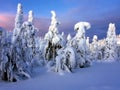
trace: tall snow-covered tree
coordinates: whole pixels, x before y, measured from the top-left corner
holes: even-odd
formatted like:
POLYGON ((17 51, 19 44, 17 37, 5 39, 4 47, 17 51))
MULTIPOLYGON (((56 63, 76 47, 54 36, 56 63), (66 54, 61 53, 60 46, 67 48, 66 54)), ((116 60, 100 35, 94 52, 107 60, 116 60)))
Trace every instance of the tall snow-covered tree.
POLYGON ((29 64, 33 65, 35 62, 39 62, 40 60, 40 54, 39 49, 40 49, 38 44, 39 44, 41 43, 36 40, 38 40, 38 36, 37 35, 38 29, 34 27, 34 22, 33 24, 34 16, 32 11, 29 11, 28 20, 29 21, 24 22, 22 28, 22 34, 21 32, 22 36, 21 38, 22 38, 22 44, 24 46, 26 46, 25 51, 25 56, 26 54, 25 59, 26 60, 30 63, 29 64), (24 37, 23 39, 22 37, 24 37))
POLYGON ((93 38, 91 46, 91 52, 92 60, 97 60, 98 58, 97 59, 98 55, 98 39, 97 35, 94 35, 93 38))
POLYGON ((33 11, 31 9, 29 12, 28 18, 28 22, 33 23, 34 16, 33 15, 33 11))
POLYGON ((74 30, 77 31, 76 35, 75 36, 72 40, 72 45, 75 49, 77 62, 77 66, 81 67, 85 67, 89 65, 90 63, 89 58, 87 54, 88 50, 87 51, 86 39, 85 34, 85 30, 90 28, 90 26, 91 28, 90 23, 86 22, 78 22, 76 25, 75 23, 74 30))
POLYGON ((17 7, 17 12, 15 20, 15 27, 13 31, 12 43, 14 43, 20 32, 22 24, 23 24, 23 8, 21 4, 19 3, 17 7))
POLYGON ((68 34, 67 39, 67 46, 71 46, 71 42, 72 38, 70 34, 68 34))
POLYGON ((51 59, 55 60, 56 55, 56 51, 62 47, 63 45, 63 38, 61 34, 59 34, 58 27, 58 25, 61 23, 57 20, 55 11, 51 11, 52 16, 51 19, 51 24, 50 24, 48 33, 46 33, 44 38, 47 42, 46 46, 45 47, 45 59, 47 60, 51 60, 51 59))
POLYGON ((110 23, 109 26, 107 34, 106 42, 105 51, 105 55, 104 59, 106 60, 115 61, 113 60, 117 59, 117 52, 116 54, 117 50, 117 44, 116 33, 115 29, 116 30, 115 24, 114 23, 110 23))

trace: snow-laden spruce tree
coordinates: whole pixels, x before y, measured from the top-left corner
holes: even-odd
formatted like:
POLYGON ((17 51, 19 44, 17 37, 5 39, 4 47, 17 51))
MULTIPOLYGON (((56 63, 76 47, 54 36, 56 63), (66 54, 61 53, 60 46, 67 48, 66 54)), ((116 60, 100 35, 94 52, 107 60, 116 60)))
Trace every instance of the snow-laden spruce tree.
POLYGON ((1 46, 0 49, 1 47, 1 51, 0 55, 1 53, 0 57, 1 55, 0 60, 0 79, 8 81, 16 81, 17 80, 17 76, 15 75, 16 73, 16 66, 15 66, 17 62, 15 60, 13 57, 14 57, 13 52, 13 46, 12 46, 10 38, 6 37, 8 36, 5 30, 4 30, 1 32, 2 38, 0 46, 1 46))
POLYGON ((76 54, 77 66, 81 67, 85 67, 90 65, 90 61, 88 53, 89 50, 88 49, 86 43, 85 31, 91 27, 90 23, 86 22, 78 22, 76 25, 75 23, 74 30, 77 31, 76 35, 75 36, 72 40, 72 45, 75 49, 76 54))
POLYGON ((90 46, 90 40, 88 36, 86 39, 86 55, 88 59, 89 57, 90 61, 92 59, 91 55, 90 46))
POLYGON ((61 23, 57 20, 55 11, 51 11, 52 16, 51 19, 51 23, 49 27, 49 30, 45 35, 44 39, 46 40, 47 44, 46 43, 44 54, 46 56, 44 56, 46 60, 52 60, 50 59, 55 60, 56 55, 56 51, 62 47, 63 45, 63 38, 61 34, 59 34, 58 27, 58 25, 61 23))
POLYGON ((4 39, 3 49, 2 50, 1 60, 2 60, 0 64, 1 72, 1 79, 7 81, 14 82, 12 81, 17 81, 18 80, 16 75, 14 74, 16 74, 15 63, 17 63, 13 60, 12 56, 13 58, 12 54, 13 55, 12 50, 13 48, 12 47, 11 40, 10 42, 8 38, 7 37, 5 41, 4 39))
MULTIPOLYGON (((8 43, 8 39, 4 40, 5 44, 2 50, 2 60, 4 61, 0 66, 2 67, 1 69, 2 73, 1 74, 1 78, 8 81, 15 81, 23 79, 30 78, 31 76, 31 72, 33 67, 36 63, 38 64, 40 58, 39 57, 39 52, 37 46, 40 46, 35 44, 39 44, 36 41, 37 36, 36 31, 37 33, 37 29, 34 27, 33 22, 33 13, 34 12, 30 11, 28 17, 28 21, 27 21, 22 24, 22 22, 19 22, 16 24, 15 23, 15 27, 12 39, 12 44, 8 43), (18 36, 15 36, 15 32, 16 34, 18 36), (17 31, 17 30, 19 30, 18 34, 17 31)), ((17 16, 19 13, 20 15, 22 11, 21 10, 21 4, 18 4, 18 9, 17 16)), ((18 20, 19 21, 19 18, 14 21, 18 20)), ((20 17, 15 16, 18 18, 20 17)), ((20 20, 21 21, 21 18, 20 20)))
POLYGON ((0 79, 4 79, 6 69, 5 71, 5 65, 8 61, 6 58, 5 60, 6 56, 5 58, 6 53, 6 49, 5 51, 7 45, 6 44, 5 40, 6 42, 6 36, 5 38, 6 34, 6 31, 1 28, 0 29, 0 79))
POLYGON ((89 37, 87 37, 86 42, 87 48, 90 49, 90 42, 89 37))
POLYGON ((1 28, 0 29, 0 79, 9 81, 13 81, 14 80, 12 71, 13 71, 12 67, 11 58, 12 54, 11 56, 11 46, 10 39, 6 37, 8 36, 7 33, 8 35, 7 31, 1 28))
POLYGON ((75 67, 76 67, 76 62, 77 64, 75 57, 74 49, 71 45, 71 42, 72 38, 70 34, 68 34, 67 39, 67 41, 66 46, 65 46, 62 48, 56 51, 57 53, 54 64, 52 67, 49 67, 49 71, 50 70, 60 73, 58 74, 63 74, 65 72, 72 72, 75 67))
POLYGON ((70 72, 68 73, 72 72, 72 70, 76 67, 76 63, 74 50, 73 47, 69 46, 67 46, 67 47, 59 49, 57 52, 57 55, 55 59, 55 64, 51 67, 48 68, 49 70, 57 72, 60 74, 63 74, 65 72, 70 72))
MULTIPOLYGON (((10 71, 6 73, 7 74, 3 76, 5 77, 7 81, 16 81, 21 79, 30 78, 30 69, 29 71, 30 67, 29 69, 30 66, 27 60, 29 56, 29 53, 28 56, 26 55, 27 51, 29 51, 27 44, 26 39, 29 39, 25 37, 27 36, 25 32, 26 32, 23 22, 23 18, 22 5, 20 4, 18 4, 17 13, 15 21, 15 27, 13 32, 12 41, 12 45, 10 46, 9 47, 8 53, 9 51, 10 53, 11 54, 3 55, 3 59, 4 57, 4 56, 8 59, 7 62, 9 67, 5 67, 7 68, 5 69, 10 71)), ((4 49, 3 52, 5 51, 4 49)))
POLYGON ((68 34, 67 37, 67 46, 71 46, 71 42, 72 38, 70 34, 68 34))
POLYGON ((22 40, 23 47, 25 45, 26 45, 25 52, 25 56, 26 54, 25 59, 26 61, 27 59, 27 63, 28 62, 30 66, 33 66, 37 64, 39 65, 40 63, 41 52, 39 51, 40 49, 39 45, 40 43, 40 42, 36 40, 40 40, 39 39, 37 35, 38 29, 34 27, 34 22, 33 24, 34 18, 34 16, 33 11, 29 11, 28 20, 29 21, 24 22, 22 28, 22 37, 20 38, 24 37, 22 40))
POLYGON ((21 33, 22 47, 24 47, 23 51, 24 53, 24 59, 32 70, 32 66, 33 67, 37 65, 42 65, 40 64, 44 62, 40 60, 41 56, 40 44, 39 37, 37 35, 38 29, 34 27, 34 22, 33 24, 34 19, 34 15, 32 11, 29 11, 28 20, 29 21, 24 22, 22 26, 21 33))
POLYGON ((20 32, 22 24, 23 24, 23 8, 21 4, 19 3, 17 7, 17 13, 15 19, 15 27, 13 31, 12 43, 14 43, 20 32))
POLYGON ((90 47, 91 51, 92 60, 97 60, 98 58, 98 39, 97 35, 94 35, 93 38, 91 45, 91 49, 90 47))
POLYGON ((114 23, 110 23, 109 26, 107 34, 106 43, 105 50, 105 54, 104 58, 106 61, 110 60, 108 61, 113 61, 117 59, 117 44, 116 33, 115 29, 116 31, 116 28, 114 23))

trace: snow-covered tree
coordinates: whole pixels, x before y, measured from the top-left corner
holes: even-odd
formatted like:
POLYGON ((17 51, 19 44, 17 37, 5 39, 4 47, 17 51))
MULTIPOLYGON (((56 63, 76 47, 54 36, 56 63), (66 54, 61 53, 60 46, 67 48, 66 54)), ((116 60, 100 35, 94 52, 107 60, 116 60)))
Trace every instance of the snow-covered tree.
POLYGON ((0 68, 1 70, 1 78, 8 81, 16 81, 21 79, 30 78, 31 76, 31 72, 33 67, 37 64, 41 64, 40 59, 39 45, 36 44, 40 44, 36 41, 38 40, 37 33, 38 29, 34 27, 33 22, 33 17, 34 19, 33 13, 34 12, 30 11, 28 17, 28 21, 27 21, 22 24, 22 8, 21 4, 18 4, 18 9, 17 11, 15 28, 13 34, 12 40, 12 44, 7 42, 10 40, 8 39, 4 40, 1 58, 0 68), (20 30, 19 31, 19 32, 16 31, 20 30))
POLYGON ((34 18, 32 9, 30 12, 29 10, 28 21, 28 22, 33 23, 33 18, 34 18))
POLYGON ((76 66, 75 54, 73 48, 69 46, 65 47, 67 48, 62 48, 57 51, 57 55, 55 59, 55 65, 52 67, 48 69, 50 69, 61 74, 63 74, 65 72, 72 72, 73 70, 76 66))
POLYGON ((93 38, 91 46, 91 52, 92 60, 97 60, 98 58, 98 39, 97 35, 94 35, 93 38))
POLYGON ((65 55, 66 59, 64 62, 69 69, 71 72, 73 68, 74 69, 76 66, 76 62, 75 57, 74 48, 70 46, 67 46, 64 51, 65 51, 65 55))
POLYGON ((11 57, 12 56, 11 53, 11 42, 9 38, 6 36, 8 36, 7 33, 8 35, 7 31, 1 28, 0 31, 0 52, 1 50, 0 54, 1 58, 0 56, 0 79, 10 81, 14 81, 15 80, 13 76, 14 76, 13 73, 13 68, 12 65, 13 67, 11 57))
POLYGON ((36 61, 38 63, 40 61, 40 57, 39 54, 40 56, 39 48, 39 44, 38 46, 39 42, 37 42, 38 38, 37 33, 38 29, 34 27, 33 23, 34 15, 33 17, 33 13, 34 12, 30 11, 29 10, 28 21, 24 22, 22 26, 20 34, 18 39, 20 39, 20 41, 16 43, 18 43, 21 45, 19 46, 22 51, 22 52, 24 56, 22 57, 23 59, 27 64, 31 69, 36 61))
POLYGON ((90 42, 89 37, 87 37, 86 42, 87 48, 90 49, 90 42))
POLYGON ((79 23, 75 24, 74 28, 75 32, 76 30, 77 32, 74 38, 73 37, 71 44, 72 42, 72 45, 75 49, 77 62, 77 66, 81 67, 85 67, 90 65, 89 55, 88 57, 87 52, 88 52, 86 43, 85 30, 90 28, 91 27, 89 23, 87 22, 77 22, 79 23))
POLYGON ((17 7, 17 12, 15 20, 15 27, 13 31, 12 43, 14 43, 20 32, 22 24, 23 24, 23 9, 22 11, 23 8, 21 4, 19 3, 17 7))
POLYGON ((117 52, 116 54, 117 50, 117 45, 116 32, 115 33, 116 28, 114 23, 110 23, 109 26, 107 34, 106 42, 105 51, 105 55, 104 59, 106 60, 115 61, 113 60, 117 59, 117 52))
POLYGON ((13 81, 13 69, 11 59, 11 52, 10 43, 9 43, 5 40, 4 39, 3 47, 1 48, 3 48, 1 52, 2 52, 1 59, 0 63, 1 61, 0 66, 0 72, 1 74, 0 75, 1 79, 9 81, 13 81))
POLYGON ((62 47, 63 45, 63 40, 64 40, 61 34, 59 34, 58 29, 58 25, 61 23, 57 20, 55 11, 51 11, 52 17, 51 18, 51 22, 48 33, 46 33, 44 38, 47 42, 46 47, 45 45, 45 50, 44 55, 45 53, 45 59, 47 60, 51 60, 51 59, 55 60, 56 55, 56 51, 62 47))
POLYGON ((67 39, 67 46, 71 46, 71 42, 72 38, 70 34, 68 34, 67 39))
POLYGON ((12 54, 10 58, 11 58, 11 62, 10 62, 12 66, 11 71, 13 74, 14 75, 12 79, 14 78, 16 80, 28 78, 32 77, 31 76, 30 73, 31 75, 31 63, 33 59, 32 59, 33 57, 31 56, 35 54, 32 53, 34 52, 33 48, 34 50, 34 38, 31 36, 35 36, 34 28, 32 24, 31 23, 33 22, 24 22, 23 24, 22 20, 22 16, 23 12, 22 13, 22 8, 21 4, 18 4, 18 8, 16 17, 16 21, 14 21, 18 24, 15 24, 15 28, 13 34, 12 40, 11 53, 12 54))

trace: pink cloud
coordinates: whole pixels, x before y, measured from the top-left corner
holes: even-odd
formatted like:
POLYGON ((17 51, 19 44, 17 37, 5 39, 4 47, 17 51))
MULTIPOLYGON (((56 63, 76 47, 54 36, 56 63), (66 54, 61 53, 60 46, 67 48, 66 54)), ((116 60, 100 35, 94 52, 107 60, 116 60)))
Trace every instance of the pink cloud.
POLYGON ((9 31, 13 31, 12 30, 14 26, 14 20, 15 16, 12 14, 2 13, 4 14, 0 14, 0 26, 4 28, 9 31))

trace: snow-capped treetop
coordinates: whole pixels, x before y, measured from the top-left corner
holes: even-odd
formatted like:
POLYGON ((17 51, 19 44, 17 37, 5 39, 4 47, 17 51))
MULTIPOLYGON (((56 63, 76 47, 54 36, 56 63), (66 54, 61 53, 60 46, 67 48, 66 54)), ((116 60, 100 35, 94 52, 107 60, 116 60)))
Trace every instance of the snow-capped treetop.
POLYGON ((109 26, 107 34, 107 37, 111 37, 112 36, 116 37, 116 33, 115 32, 116 28, 114 23, 110 23, 109 26))
POLYGON ((34 23, 33 22, 33 17, 34 19, 33 11, 31 9, 29 12, 28 18, 28 22, 34 23))
POLYGON ((94 35, 93 38, 93 42, 96 42, 98 39, 97 35, 94 35))
POLYGON ((22 6, 20 2, 17 7, 17 14, 19 14, 23 13, 22 8, 22 6))
POLYGON ((88 36, 86 40, 86 44, 89 48, 90 43, 89 42, 89 37, 88 36))
POLYGON ((64 36, 64 32, 63 33, 62 31, 61 36, 64 36))
POLYGON ((17 13, 15 19, 15 26, 13 32, 12 43, 14 43, 15 42, 17 37, 18 37, 22 27, 23 21, 23 14, 22 5, 19 3, 17 7, 17 13))
POLYGON ((87 37, 86 42, 89 42, 89 37, 87 37))
POLYGON ((55 11, 51 11, 52 16, 51 19, 51 24, 50 24, 48 33, 45 34, 45 38, 44 39, 49 41, 54 41, 51 43, 55 43, 54 44, 59 42, 60 40, 60 36, 58 32, 58 27, 56 27, 60 24, 59 23, 56 18, 56 14, 55 11), (52 39, 53 39, 54 40, 52 40, 52 39))
POLYGON ((52 16, 51 19, 51 24, 49 28, 49 30, 53 32, 54 33, 58 33, 58 29, 57 26, 61 23, 57 20, 55 11, 51 11, 52 16))
POLYGON ((56 14, 55 11, 52 10, 51 12, 52 16, 51 20, 52 19, 56 18, 56 14))
POLYGON ((20 28, 23 22, 23 10, 21 9, 23 9, 21 4, 19 3, 17 7, 17 12, 15 20, 15 28, 20 28))
POLYGON ((86 29, 84 28, 89 29, 91 26, 89 22, 78 22, 76 25, 75 23, 74 30, 79 30, 77 31, 82 30, 84 31, 86 29))
POLYGON ((116 32, 116 28, 114 23, 110 23, 108 28, 107 37, 106 39, 107 43, 113 45, 117 43, 116 32))
POLYGON ((76 25, 75 23, 74 30, 78 31, 77 32, 76 37, 80 37, 79 38, 83 37, 84 39, 85 35, 85 30, 89 29, 91 27, 90 23, 86 22, 78 22, 76 25))
POLYGON ((110 23, 109 26, 108 30, 113 31, 115 31, 116 28, 114 23, 110 23))
POLYGON ((71 38, 72 38, 70 34, 68 34, 67 39, 67 41, 71 40, 71 38))

